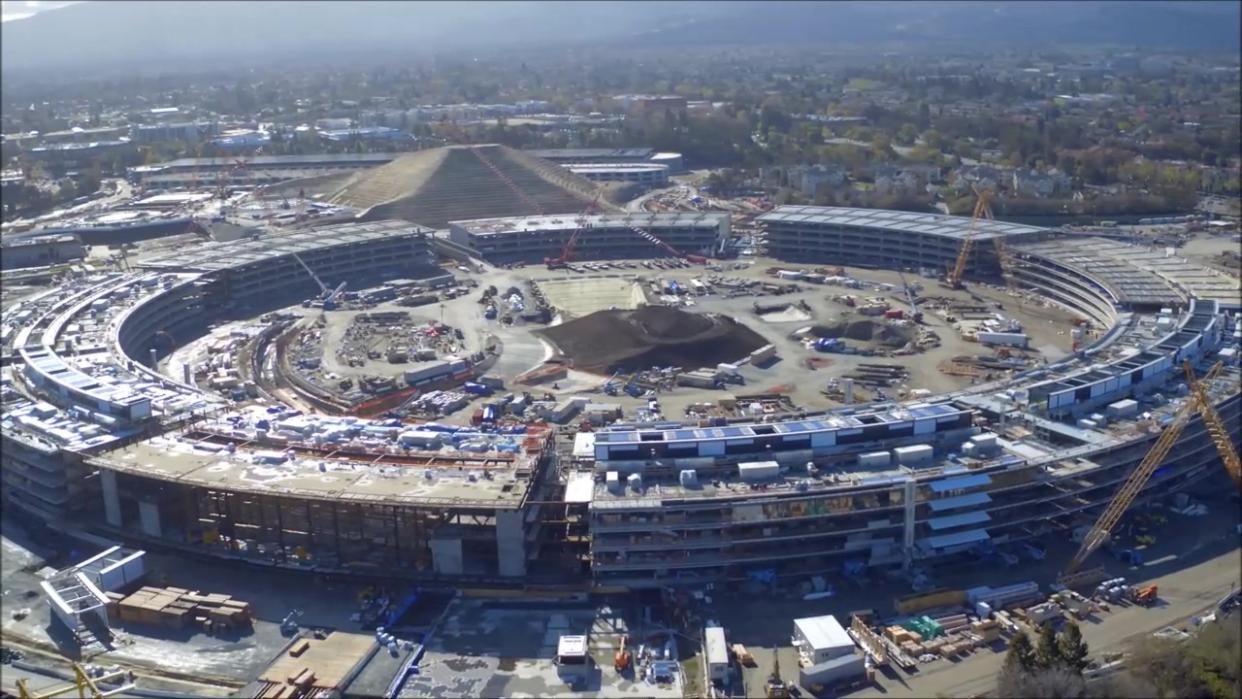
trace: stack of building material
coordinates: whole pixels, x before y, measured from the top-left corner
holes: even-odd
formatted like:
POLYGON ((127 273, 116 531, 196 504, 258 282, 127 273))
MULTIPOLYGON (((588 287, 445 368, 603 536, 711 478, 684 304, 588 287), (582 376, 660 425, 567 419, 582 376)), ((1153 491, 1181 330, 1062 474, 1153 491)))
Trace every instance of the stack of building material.
POLYGON ((934 619, 934 620, 943 630, 947 634, 952 634, 962 630, 968 627, 969 621, 966 614, 962 613, 957 613, 934 619))
POLYGON ((204 624, 235 627, 249 624, 252 617, 250 604, 223 594, 202 594, 198 592, 176 587, 160 588, 145 586, 116 603, 120 620, 136 623, 156 625, 172 628, 183 628, 193 621, 204 624))
POLYGON ((991 643, 1000 638, 1000 625, 997 621, 989 619, 973 622, 970 626, 972 632, 981 638, 984 643, 991 643))
POLYGON ((114 624, 120 620, 120 614, 119 605, 121 601, 125 599, 125 594, 110 591, 105 593, 108 599, 108 603, 105 607, 109 623, 114 624))
POLYGON ((122 621, 161 626, 168 628, 185 628, 193 618, 193 605, 180 600, 180 594, 164 589, 145 586, 118 603, 118 615, 122 621))

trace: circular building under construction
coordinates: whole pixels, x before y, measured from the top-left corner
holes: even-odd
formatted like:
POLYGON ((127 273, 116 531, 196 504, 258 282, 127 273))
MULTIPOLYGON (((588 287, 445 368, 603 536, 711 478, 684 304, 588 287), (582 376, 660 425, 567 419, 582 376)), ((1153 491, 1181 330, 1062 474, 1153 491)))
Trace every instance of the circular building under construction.
MULTIPOLYGON (((499 386, 538 363, 545 351, 533 333, 486 314, 473 292, 434 289, 447 270, 436 267, 433 232, 402 220, 340 224, 137 262, 133 271, 80 276, 6 310, 3 438, 5 503, 48 523, 71 521, 125 541, 264 565, 455 584, 574 584, 634 588, 813 574, 850 569, 911 568, 1039 542, 1042 537, 1083 535, 1172 420, 1186 427, 1137 496, 1139 500, 1176 494, 1219 469, 1218 445, 1194 406, 1198 396, 1214 407, 1226 435, 1239 435, 1237 288, 1185 261, 1120 253, 1111 242, 1055 244, 1048 230, 992 230, 1007 243, 1007 278, 1097 326, 1098 335, 1065 358, 942 394, 790 412, 692 421, 622 421, 569 434, 550 423, 558 396, 505 395, 499 386), (276 338, 294 321, 332 336, 331 316, 346 279, 353 289, 409 286, 428 301, 430 334, 478 321, 478 344, 405 370, 410 400, 448 395, 455 386, 481 403, 471 424, 320 410, 289 382, 243 379, 272 375, 276 338), (200 384, 192 367, 168 362, 180 348, 213 340, 214 332, 242 349, 210 361, 244 377, 218 391, 200 384), (1190 385, 1182 368, 1219 365, 1209 378, 1190 385), (250 318, 259 331, 232 337, 227 322, 250 318)), ((609 374, 628 362, 689 365, 692 358, 759 377, 767 369, 743 366, 751 356, 771 357, 737 320, 668 309, 644 308, 585 316, 542 331, 581 367, 609 374), (596 345, 572 337, 575 323, 593 326, 596 345)), ((931 238, 959 236, 969 221, 942 216, 918 222, 896 212, 812 211, 774 211, 773 252, 801 259, 824 235, 823 261, 944 267, 945 249, 931 238), (868 228, 864 236, 833 233, 837 225, 868 228)), ((348 185, 341 197, 370 197, 372 211, 431 225, 441 228, 459 212, 433 192, 386 191, 374 180, 348 185)), ((469 259, 460 273, 487 281, 501 272, 469 259)), ((436 168, 456 160, 492 170, 463 150, 447 154, 436 168)), ((564 205, 579 209, 586 192, 564 205)))

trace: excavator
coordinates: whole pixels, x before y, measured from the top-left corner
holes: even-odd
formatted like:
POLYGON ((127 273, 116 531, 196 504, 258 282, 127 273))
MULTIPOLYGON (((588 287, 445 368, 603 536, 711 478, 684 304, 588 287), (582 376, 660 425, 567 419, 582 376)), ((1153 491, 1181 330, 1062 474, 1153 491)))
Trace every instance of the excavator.
POLYGON ((1242 464, 1232 442, 1231 436, 1212 403, 1205 384, 1220 373, 1224 363, 1219 361, 1209 370, 1202 381, 1196 378, 1194 368, 1188 360, 1183 365, 1190 394, 1145 457, 1119 489, 1083 540, 1079 549, 1058 579, 1061 584, 1069 588, 1092 570, 1077 574, 1077 570, 1093 552, 1106 542, 1114 528, 1148 482, 1155 471, 1166 459, 1193 414, 1197 412, 1202 418, 1207 434, 1216 446, 1226 469, 1237 485, 1242 487, 1242 464))

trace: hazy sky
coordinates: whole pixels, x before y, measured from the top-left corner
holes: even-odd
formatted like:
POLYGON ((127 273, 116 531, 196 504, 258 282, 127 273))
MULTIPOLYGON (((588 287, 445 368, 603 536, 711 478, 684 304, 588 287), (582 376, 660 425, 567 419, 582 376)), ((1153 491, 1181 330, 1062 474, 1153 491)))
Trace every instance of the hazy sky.
POLYGON ((33 15, 39 12, 75 4, 78 0, 0 0, 0 21, 7 22, 13 20, 22 19, 33 15))

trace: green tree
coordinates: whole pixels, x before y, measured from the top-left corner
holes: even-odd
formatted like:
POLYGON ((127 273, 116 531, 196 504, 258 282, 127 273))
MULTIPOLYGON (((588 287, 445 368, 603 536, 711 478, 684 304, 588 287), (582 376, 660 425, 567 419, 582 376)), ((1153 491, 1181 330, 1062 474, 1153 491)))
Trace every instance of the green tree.
POLYGON ((1055 630, 1050 625, 1044 624, 1040 629, 1035 651, 1035 663, 1037 667, 1045 669, 1058 665, 1061 661, 1055 630))
POLYGON ((1080 627, 1071 621, 1057 637, 1057 651, 1060 659, 1070 670, 1080 673, 1087 668, 1089 651, 1087 643, 1083 639, 1080 627))
POLYGON ((1036 667, 1035 650, 1028 634, 1024 631, 1018 631, 1010 641, 1004 664, 1006 670, 1023 673, 1032 671, 1036 667))

